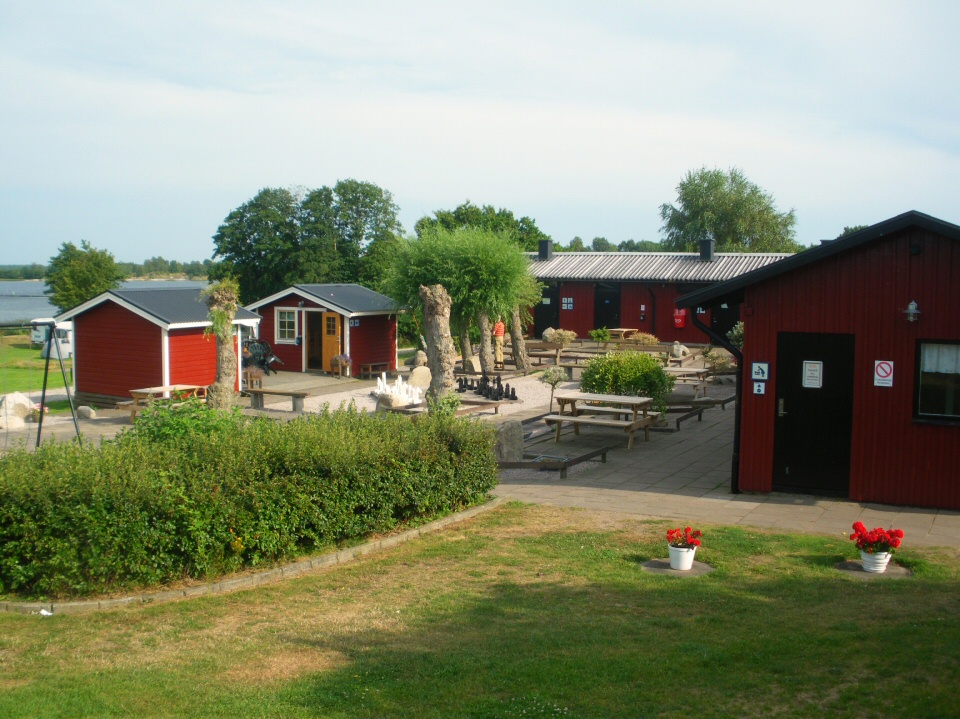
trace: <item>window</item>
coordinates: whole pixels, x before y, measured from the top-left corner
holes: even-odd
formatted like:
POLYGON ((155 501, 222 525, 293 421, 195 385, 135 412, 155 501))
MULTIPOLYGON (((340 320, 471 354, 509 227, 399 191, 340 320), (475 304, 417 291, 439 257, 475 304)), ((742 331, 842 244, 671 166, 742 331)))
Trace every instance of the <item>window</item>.
POLYGON ((298 335, 298 310, 292 310, 276 309, 276 321, 275 340, 279 343, 295 343, 298 335))
POLYGON ((960 419, 960 343, 943 343, 921 342, 919 346, 919 369, 916 383, 917 391, 917 416, 922 418, 941 419, 960 419))
POLYGON ((561 309, 566 310, 573 310, 574 306, 572 297, 563 297, 561 300, 561 309))

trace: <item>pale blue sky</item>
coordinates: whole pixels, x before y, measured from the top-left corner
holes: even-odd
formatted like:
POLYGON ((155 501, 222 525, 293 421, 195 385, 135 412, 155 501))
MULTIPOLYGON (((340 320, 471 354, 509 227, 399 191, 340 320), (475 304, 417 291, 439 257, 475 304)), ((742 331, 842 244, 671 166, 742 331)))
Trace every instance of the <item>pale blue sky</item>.
POLYGON ((872 224, 912 208, 960 224, 957 189, 960 174, 959 3, 953 2, 435 2, 19 2, 0 0, 0 264, 46 262, 64 241, 87 240, 121 260, 209 258, 215 229, 229 212, 266 186, 315 188, 347 177, 373 182, 393 193, 408 231, 420 216, 470 200, 530 216, 553 238, 659 239, 659 205, 675 201, 677 184, 690 169, 735 166, 774 197, 778 208, 797 210, 797 239, 806 245, 838 234, 845 225, 872 224))

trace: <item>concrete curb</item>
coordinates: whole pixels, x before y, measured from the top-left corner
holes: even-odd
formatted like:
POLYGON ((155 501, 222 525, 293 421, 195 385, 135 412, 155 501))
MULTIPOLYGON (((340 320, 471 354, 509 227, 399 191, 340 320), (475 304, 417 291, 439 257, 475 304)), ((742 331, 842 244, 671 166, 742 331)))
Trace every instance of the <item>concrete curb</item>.
POLYGON ((417 528, 345 549, 240 577, 212 582, 180 589, 167 590, 119 598, 82 601, 52 602, 20 602, 0 601, 0 612, 10 612, 35 615, 45 612, 52 614, 77 614, 107 610, 125 606, 144 605, 253 588, 258 586, 304 575, 344 564, 363 556, 391 548, 466 520, 493 509, 510 500, 504 497, 497 497, 490 501, 455 514, 435 520, 417 528))

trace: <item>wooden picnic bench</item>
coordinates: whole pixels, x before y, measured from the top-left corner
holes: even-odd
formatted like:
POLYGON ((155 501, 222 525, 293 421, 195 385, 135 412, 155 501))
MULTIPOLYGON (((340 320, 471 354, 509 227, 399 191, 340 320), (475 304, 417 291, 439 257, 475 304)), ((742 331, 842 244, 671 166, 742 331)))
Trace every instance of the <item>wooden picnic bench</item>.
POLYGON ((694 384, 694 399, 700 398, 701 394, 705 397, 707 393, 707 379, 709 371, 707 368, 677 367, 669 366, 664 368, 664 372, 674 377, 678 384, 694 384))
POLYGON ((576 392, 578 393, 560 393, 554 396, 560 406, 559 413, 547 415, 543 420, 548 424, 556 427, 555 442, 558 442, 563 425, 568 423, 574 427, 574 433, 578 435, 580 425, 623 429, 628 435, 628 449, 632 449, 634 434, 639 429, 644 429, 645 441, 649 441, 649 429, 659 418, 659 413, 648 412, 648 407, 652 401, 651 398, 576 392), (617 416, 629 416, 629 419, 612 419, 596 416, 600 414, 611 414, 617 416), (577 402, 590 404, 581 407, 582 412, 577 409, 577 402), (568 405, 570 409, 568 414, 563 412, 568 405), (611 404, 618 406, 612 407, 603 406, 611 404))
POLYGON ((117 402, 116 407, 130 408, 130 422, 134 421, 138 413, 151 403, 161 400, 172 400, 175 406, 180 402, 193 398, 199 398, 205 401, 206 387, 202 386, 185 384, 177 384, 135 389, 129 391, 132 400, 117 402))
POLYGON ((292 410, 295 412, 304 412, 304 399, 309 396, 309 392, 299 391, 291 391, 249 388, 244 391, 251 397, 251 408, 260 410, 264 409, 264 396, 273 396, 290 397, 292 401, 292 410))
POLYGON ((361 363, 359 375, 360 378, 366 378, 375 377, 381 373, 389 370, 389 362, 369 362, 367 363, 361 363))

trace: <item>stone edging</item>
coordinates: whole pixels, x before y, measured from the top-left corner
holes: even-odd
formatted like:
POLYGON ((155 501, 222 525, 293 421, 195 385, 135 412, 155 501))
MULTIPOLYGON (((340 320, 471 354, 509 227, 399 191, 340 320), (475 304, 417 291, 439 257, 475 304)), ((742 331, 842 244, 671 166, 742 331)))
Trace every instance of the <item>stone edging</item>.
POLYGON ((303 560, 284 566, 231 579, 178 589, 155 592, 113 599, 66 602, 16 602, 0 601, 0 612, 12 612, 26 614, 73 614, 100 611, 123 606, 142 605, 250 588, 328 568, 351 561, 359 557, 404 543, 488 511, 508 501, 505 497, 498 497, 490 501, 455 514, 435 520, 417 528, 321 556, 303 560))

